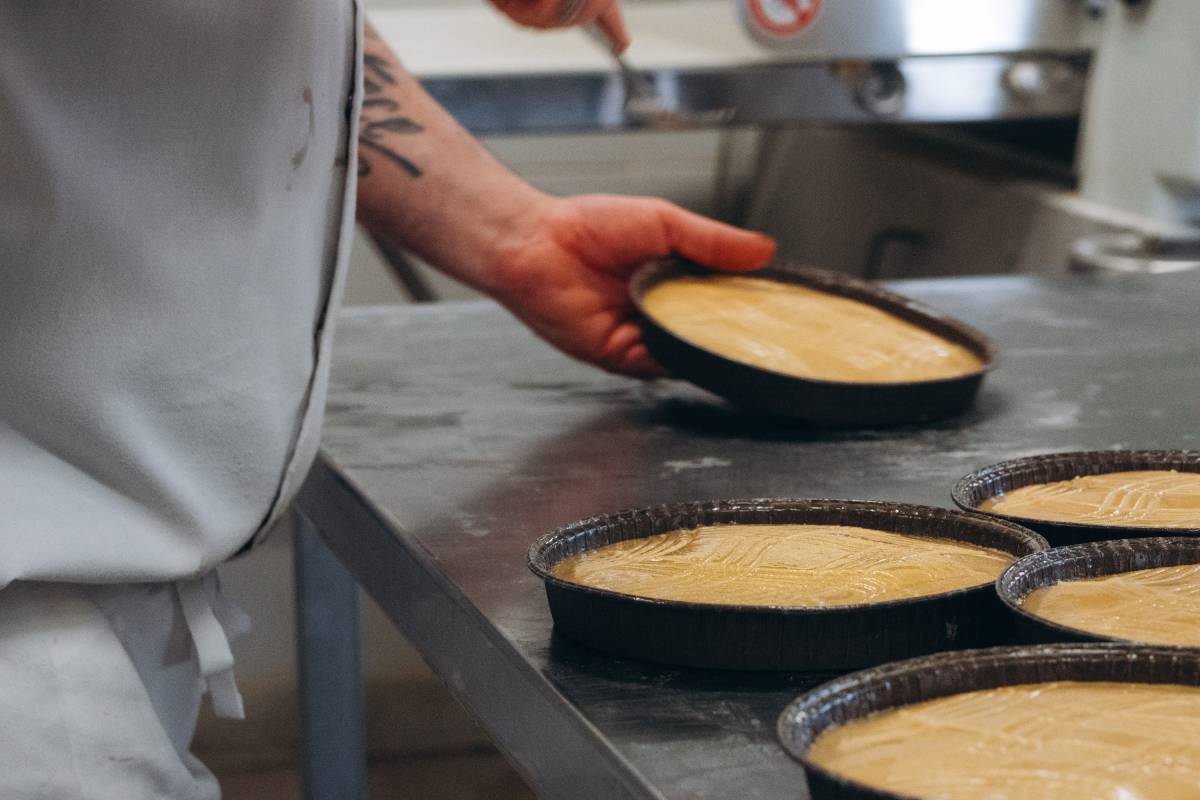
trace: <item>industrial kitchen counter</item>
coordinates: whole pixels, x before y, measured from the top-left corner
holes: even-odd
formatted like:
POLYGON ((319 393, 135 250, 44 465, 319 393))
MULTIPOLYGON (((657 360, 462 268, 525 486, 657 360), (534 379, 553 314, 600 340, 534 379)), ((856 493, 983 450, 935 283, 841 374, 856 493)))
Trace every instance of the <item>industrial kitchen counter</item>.
POLYGON ((892 500, 950 506, 950 488, 961 475, 992 462, 1046 451, 1112 448, 1200 448, 1200 272, 1147 278, 964 278, 896 284, 899 290, 975 325, 994 338, 1000 357, 973 410, 958 419, 915 428, 837 433, 756 425, 698 390, 679 383, 642 384, 604 374, 557 354, 492 303, 466 303, 349 311, 339 321, 323 454, 299 500, 325 541, 519 768, 540 796, 565 798, 793 798, 805 795, 803 772, 775 743, 775 719, 788 701, 828 676, 704 672, 610 658, 554 636, 542 586, 524 565, 527 548, 538 535, 577 518, 624 508, 695 499, 777 496, 892 500))

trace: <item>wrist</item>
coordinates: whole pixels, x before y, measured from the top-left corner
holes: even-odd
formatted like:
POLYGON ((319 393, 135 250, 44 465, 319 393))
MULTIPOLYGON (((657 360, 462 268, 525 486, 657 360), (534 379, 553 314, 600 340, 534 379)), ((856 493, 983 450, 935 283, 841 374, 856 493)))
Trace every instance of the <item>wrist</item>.
POLYGON ((358 219, 371 233, 406 247, 423 260, 456 280, 497 299, 506 287, 503 265, 534 236, 547 212, 556 199, 537 190, 516 176, 494 164, 478 165, 493 168, 474 170, 474 179, 468 182, 442 180, 441 170, 433 170, 418 179, 424 192, 415 193, 411 184, 388 183, 382 191, 366 194, 360 190, 358 219))
POLYGON ((489 234, 480 251, 480 258, 475 269, 479 279, 476 288, 508 306, 511 300, 526 293, 538 279, 537 256, 538 247, 552 227, 551 221, 559 212, 563 200, 523 184, 523 191, 514 193, 495 205, 494 215, 485 227, 489 234))

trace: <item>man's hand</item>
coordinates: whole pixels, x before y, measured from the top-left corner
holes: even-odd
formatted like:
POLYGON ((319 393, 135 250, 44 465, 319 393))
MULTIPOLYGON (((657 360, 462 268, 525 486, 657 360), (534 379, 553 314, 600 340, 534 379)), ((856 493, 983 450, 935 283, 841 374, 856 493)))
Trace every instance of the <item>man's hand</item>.
POLYGON ((594 22, 608 34, 616 52, 623 52, 629 46, 629 36, 617 0, 490 0, 494 6, 519 24, 530 27, 545 29, 566 27, 594 22))
POLYGON ((776 244, 765 235, 746 231, 691 213, 661 199, 595 195, 571 198, 544 197, 515 226, 498 248, 489 286, 492 294, 543 338, 569 354, 613 372, 641 377, 653 377, 666 374, 646 350, 627 290, 629 275, 646 261, 676 253, 707 266, 736 272, 764 267, 774 254, 776 244))
POLYGON ((359 142, 358 218, 372 233, 406 247, 429 264, 500 301, 547 340, 569 354, 615 372, 646 377, 663 374, 644 347, 627 292, 628 276, 643 262, 676 253, 714 268, 738 271, 764 266, 774 254, 773 240, 698 216, 659 199, 599 196, 558 199, 538 191, 500 164, 423 90, 369 27, 364 62, 364 96, 359 142))

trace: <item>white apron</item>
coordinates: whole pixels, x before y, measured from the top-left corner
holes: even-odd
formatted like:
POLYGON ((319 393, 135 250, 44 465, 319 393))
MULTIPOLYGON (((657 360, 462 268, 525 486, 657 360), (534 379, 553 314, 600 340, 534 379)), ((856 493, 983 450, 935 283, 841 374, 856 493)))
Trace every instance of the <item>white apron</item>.
POLYGON ((111 2, 0 0, 0 588, 15 579, 95 583, 175 580, 204 574, 233 554, 282 510, 316 455, 333 323, 329 310, 341 292, 353 218, 355 140, 347 121, 357 116, 355 10, 350 0, 122 0, 111 2))
MULTIPOLYGON (((132 586, 16 582, 0 592, 0 797, 12 800, 215 800, 220 794, 212 774, 188 751, 204 685, 174 587, 170 583, 132 586)), ((211 581, 206 595, 228 630, 244 629, 245 619, 218 598, 211 581)))
POLYGON ((360 106, 361 22, 356 0, 122 0, 114 2, 0 0, 0 667, 0 703, 11 740, 0 739, 0 797, 216 797, 211 776, 187 754, 199 692, 209 687, 218 713, 241 714, 211 570, 270 527, 294 494, 315 456, 327 382, 333 315, 342 288, 353 221, 356 144, 351 128, 360 106))

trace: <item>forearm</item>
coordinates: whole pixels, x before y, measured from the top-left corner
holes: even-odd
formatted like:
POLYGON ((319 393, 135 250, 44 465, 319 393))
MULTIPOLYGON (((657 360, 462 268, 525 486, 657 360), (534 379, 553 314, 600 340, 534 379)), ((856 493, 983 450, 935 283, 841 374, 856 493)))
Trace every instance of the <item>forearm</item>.
POLYGON ((373 233, 408 247, 423 259, 468 284, 493 295, 496 289, 492 263, 504 241, 521 236, 520 225, 527 225, 533 209, 546 198, 500 164, 423 90, 368 24, 364 58, 364 99, 359 131, 358 219, 373 233))
MULTIPOLYGON (((374 233, 408 247, 435 266, 492 296, 547 340, 569 354, 615 372, 644 377, 663 374, 644 345, 627 284, 632 272, 647 261, 674 253, 714 268, 738 271, 761 267, 770 260, 775 247, 771 239, 701 217, 660 199, 596 195, 560 199, 536 191, 498 163, 421 89, 372 30, 368 37, 364 70, 365 100, 359 135, 359 219, 374 233)), ((588 0, 598 9, 615 9, 612 0, 588 0)))

